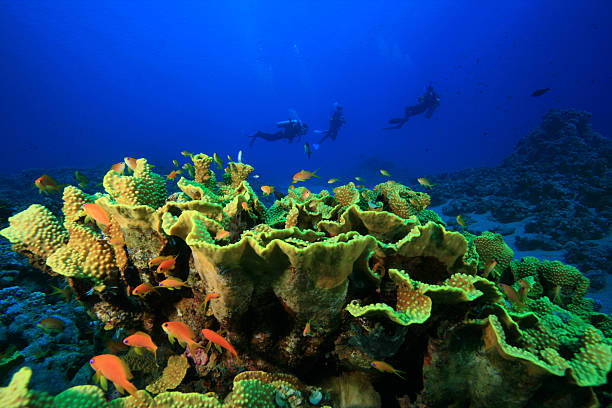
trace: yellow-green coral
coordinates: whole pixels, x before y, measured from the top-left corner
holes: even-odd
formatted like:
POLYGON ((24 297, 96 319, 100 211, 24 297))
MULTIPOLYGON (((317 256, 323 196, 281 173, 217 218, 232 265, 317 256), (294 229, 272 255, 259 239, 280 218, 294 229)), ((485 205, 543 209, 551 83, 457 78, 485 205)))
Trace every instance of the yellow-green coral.
POLYGON ((509 267, 510 263, 514 256, 514 251, 505 243, 501 234, 486 231, 474 238, 474 244, 480 258, 479 269, 483 269, 494 259, 497 263, 495 268, 491 273, 492 278, 497 279, 503 270, 509 267))
POLYGON ((41 205, 33 204, 23 211, 9 218, 9 222, 10 226, 1 230, 0 233, 12 243, 17 245, 23 250, 30 252, 44 259, 45 259, 63 246, 68 237, 67 231, 63 228, 57 219, 48 209, 41 205))
POLYGON ((66 245, 60 248, 47 258, 47 264, 54 272, 67 277, 76 277, 89 279, 98 284, 113 276, 113 273, 118 270, 113 249, 103 238, 100 234, 90 228, 73 222, 70 227, 70 239, 66 245))
POLYGON ((146 159, 137 159, 137 164, 135 169, 133 175, 121 175, 113 170, 109 170, 104 177, 103 182, 104 188, 117 203, 131 205, 147 205, 153 208, 157 208, 163 205, 167 195, 165 179, 151 170, 152 166, 148 164, 146 159))
POLYGON ((146 390, 154 394, 157 394, 167 390, 176 388, 182 381, 189 367, 189 363, 184 355, 172 355, 168 360, 167 366, 163 371, 162 376, 147 386, 146 390))

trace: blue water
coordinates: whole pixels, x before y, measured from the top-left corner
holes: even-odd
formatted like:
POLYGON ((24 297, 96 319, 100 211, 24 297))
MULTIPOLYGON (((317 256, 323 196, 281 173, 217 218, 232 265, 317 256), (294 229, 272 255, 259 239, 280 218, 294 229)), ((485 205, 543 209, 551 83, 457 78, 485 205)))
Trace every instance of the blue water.
MULTIPOLYGON (((0 2, 0 131, 4 145, 0 153, 0 172, 6 173, 34 167, 86 167, 98 164, 111 165, 126 156, 145 157, 158 166, 168 165, 183 150, 236 156, 239 150, 269 184, 288 182, 292 174, 303 168, 313 170, 319 167, 322 178, 361 176, 373 180, 378 161, 366 170, 362 160, 378 160, 390 171, 407 178, 456 169, 499 164, 518 140, 539 124, 541 115, 551 108, 574 108, 593 112, 593 127, 604 134, 612 135, 612 117, 609 112, 612 77, 609 67, 612 48, 611 9, 609 1, 511 1, 499 2, 413 1, 195 2, 85 2, 57 1, 0 2), (300 143, 257 141, 250 150, 247 135, 259 129, 270 132, 294 108, 311 129, 325 129, 335 101, 342 103, 347 121, 335 142, 327 142, 308 160, 300 143), (405 106, 413 104, 430 82, 441 96, 441 105, 430 120, 416 115, 401 130, 381 131, 389 118, 401 115, 405 106), (530 97, 534 89, 551 87, 544 96, 530 97)), ((305 139, 314 143, 320 137, 310 132, 305 139)))

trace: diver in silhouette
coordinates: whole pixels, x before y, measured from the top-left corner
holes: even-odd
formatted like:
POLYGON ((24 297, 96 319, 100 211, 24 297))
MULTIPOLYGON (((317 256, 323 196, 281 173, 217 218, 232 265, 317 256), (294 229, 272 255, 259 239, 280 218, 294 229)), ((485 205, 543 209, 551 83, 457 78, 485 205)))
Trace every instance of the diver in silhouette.
POLYGON ((389 120, 389 123, 395 125, 384 128, 385 129, 400 129, 406 121, 412 116, 424 113, 426 118, 430 118, 440 104, 440 97, 431 84, 427 87, 425 94, 418 97, 418 104, 411 106, 407 106, 405 109, 405 116, 401 118, 393 118, 389 120))
POLYGON ((329 126, 328 130, 322 131, 315 131, 316 133, 320 133, 325 134, 318 143, 318 145, 322 144, 325 139, 330 138, 334 141, 337 136, 339 130, 342 125, 346 123, 345 119, 343 115, 343 107, 336 102, 334 105, 334 111, 330 120, 329 126))
POLYGON ((251 140, 249 144, 251 148, 257 138, 261 138, 268 141, 274 141, 283 139, 287 139, 291 144, 296 136, 299 140, 301 136, 306 134, 308 131, 308 125, 297 119, 290 119, 286 121, 277 122, 277 127, 281 129, 274 133, 267 133, 259 131, 249 136, 251 140))

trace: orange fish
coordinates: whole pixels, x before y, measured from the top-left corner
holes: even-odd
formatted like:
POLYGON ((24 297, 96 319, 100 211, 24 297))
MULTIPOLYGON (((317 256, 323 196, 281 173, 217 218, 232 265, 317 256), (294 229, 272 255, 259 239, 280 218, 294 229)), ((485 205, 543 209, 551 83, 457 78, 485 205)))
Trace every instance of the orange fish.
POLYGON ((249 206, 248 208, 248 203, 243 201, 241 204, 242 208, 248 212, 249 210, 250 212, 249 206))
POLYGON ((149 261, 149 266, 152 267, 158 265, 160 265, 163 261, 171 259, 175 257, 174 255, 171 255, 167 256, 159 256, 154 258, 149 261))
POLYGON ((168 334, 169 340, 172 344, 176 339, 182 347, 188 346, 192 356, 195 356, 195 348, 204 348, 195 341, 195 334, 191 328, 183 323, 174 321, 162 323, 162 329, 168 334))
POLYGON ((300 197, 301 201, 304 201, 310 196, 311 192, 307 189, 305 189, 301 195, 300 197))
POLYGON ((261 186, 261 190, 262 190, 265 196, 266 196, 274 192, 274 188, 273 186, 263 185, 265 186, 261 186))
POLYGON ((123 175, 125 168, 125 162, 119 162, 111 166, 111 170, 112 170, 121 175, 123 175))
POLYGON ((159 264, 157 269, 157 273, 166 273, 174 268, 176 261, 176 256, 171 257, 171 258, 164 260, 159 264))
POLYGON ((416 180, 418 181, 420 185, 430 188, 433 188, 434 184, 431 184, 431 183, 427 178, 423 177, 419 178, 416 180))
POLYGON ((142 349, 147 349, 153 353, 156 361, 156 352, 158 348, 153 342, 150 336, 146 333, 139 331, 123 339, 123 343, 131 347, 135 347, 135 351, 139 354, 141 353, 142 349))
POLYGON ((295 183, 300 181, 304 181, 309 179, 312 177, 320 177, 316 175, 316 174, 319 169, 318 169, 313 172, 311 172, 303 169, 299 172, 294 174, 293 177, 293 183, 295 183))
POLYGON ((206 315, 207 308, 210 300, 219 298, 221 296, 217 293, 209 293, 211 294, 207 294, 202 305, 204 315, 205 313, 206 315))
POLYGON ((497 261, 494 259, 492 259, 486 266, 482 274, 483 277, 487 278, 489 275, 495 268, 497 264, 497 261))
POLYGON ((379 371, 384 372, 396 374, 396 375, 405 380, 407 379, 400 374, 404 374, 404 372, 400 370, 395 369, 389 364, 385 362, 381 361, 372 361, 371 365, 373 367, 379 371))
POLYGON ((125 164, 128 166, 129 170, 130 168, 133 172, 136 168, 137 164, 137 160, 134 158, 129 157, 125 157, 124 160, 125 164))
POLYGON ((96 221, 98 223, 107 226, 110 224, 110 219, 108 215, 104 209, 97 204, 93 203, 87 203, 82 206, 87 216, 96 221))
POLYGON ((532 287, 532 285, 529 281, 524 279, 520 279, 518 282, 519 284, 518 297, 521 302, 523 303, 532 287))
POLYGON ((138 399, 138 396, 136 395, 137 389, 129 380, 133 378, 129 368, 125 362, 118 357, 112 354, 103 354, 94 357, 89 360, 90 365, 96 372, 95 377, 100 383, 103 389, 107 391, 107 380, 110 380, 115 386, 118 392, 122 393, 126 391, 131 395, 138 399))
POLYGON ((303 335, 304 337, 312 335, 311 334, 311 325, 310 320, 306 323, 305 327, 303 331, 303 335))
POLYGON ((167 179, 169 179, 174 180, 174 179, 179 173, 178 174, 176 170, 173 170, 172 172, 167 175, 166 174, 167 179))
POLYGON ((141 297, 144 296, 150 292, 155 289, 150 283, 146 282, 139 285, 135 288, 132 291, 132 295, 136 295, 141 297))
POLYGON ((202 335, 207 339, 213 343, 218 345, 228 350, 238 358, 237 353, 231 344, 225 339, 217 333, 209 329, 202 329, 202 335))
POLYGON ((60 295, 64 298, 66 302, 70 302, 70 301, 72 297, 72 290, 70 286, 66 286, 65 288, 61 289, 52 285, 50 286, 53 290, 52 294, 56 294, 60 295))
POLYGON ((512 286, 501 283, 499 283, 499 286, 510 301, 517 304, 522 304, 522 303, 519 298, 519 296, 516 290, 512 286))
POLYGON ((123 343, 109 338, 105 342, 106 347, 112 352, 110 353, 116 354, 122 351, 125 351, 129 349, 127 345, 123 343))
POLYGON ((216 241, 223 240, 229 237, 230 236, 230 232, 223 229, 222 229, 218 231, 215 237, 215 239, 216 241))
POLYGON ((189 287, 189 286, 185 284, 185 282, 180 279, 176 278, 167 278, 159 283, 159 286, 172 290, 182 287, 189 287))
POLYGON ((39 327, 46 331, 59 332, 63 331, 65 325, 64 321, 61 320, 56 318, 50 317, 39 322, 37 325, 39 327))
POLYGON ((465 228, 467 224, 467 222, 464 217, 460 214, 456 216, 456 220, 459 225, 463 228, 465 228))
POLYGON ((53 192, 61 193, 62 190, 65 185, 60 185, 51 177, 45 174, 44 174, 35 180, 35 185, 39 190, 40 195, 43 191, 47 195, 53 192))

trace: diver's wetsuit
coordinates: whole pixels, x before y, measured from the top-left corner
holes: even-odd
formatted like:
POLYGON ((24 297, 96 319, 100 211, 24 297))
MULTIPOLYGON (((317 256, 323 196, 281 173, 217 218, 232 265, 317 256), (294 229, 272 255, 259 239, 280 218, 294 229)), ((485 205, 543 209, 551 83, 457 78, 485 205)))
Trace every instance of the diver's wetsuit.
POLYGON ((389 120, 389 124, 394 124, 395 126, 387 127, 383 129, 400 129, 403 125, 411 116, 424 113, 426 118, 430 118, 436 109, 440 104, 440 96, 434 90, 432 85, 429 85, 424 95, 418 98, 419 102, 417 105, 409 106, 405 107, 405 116, 402 118, 393 118, 389 120))
POLYGON ((284 139, 288 139, 290 144, 296 136, 299 140, 301 135, 305 135, 308 130, 308 126, 304 123, 298 120, 293 120, 277 122, 277 127, 282 128, 282 129, 274 133, 267 133, 259 131, 249 136, 251 138, 250 145, 251 147, 257 138, 261 138, 265 140, 272 141, 284 139))
POLYGON ((337 105, 334 111, 330 120, 329 130, 323 132, 325 135, 319 142, 321 145, 323 141, 329 137, 334 141, 337 136, 338 132, 341 126, 346 122, 342 112, 343 110, 342 106, 337 105))

